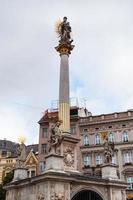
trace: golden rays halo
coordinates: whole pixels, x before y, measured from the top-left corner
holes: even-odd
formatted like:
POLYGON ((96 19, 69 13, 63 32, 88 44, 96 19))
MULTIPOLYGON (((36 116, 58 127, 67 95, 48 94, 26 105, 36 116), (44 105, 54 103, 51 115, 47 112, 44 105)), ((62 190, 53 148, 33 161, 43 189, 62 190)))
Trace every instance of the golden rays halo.
POLYGON ((19 136, 18 140, 20 144, 24 144, 26 140, 26 137, 22 136, 19 136))
POLYGON ((106 131, 102 132, 101 131, 101 136, 103 140, 106 140, 108 137, 108 132, 106 131))
POLYGON ((61 19, 58 19, 55 23, 55 31, 57 34, 59 36, 61 32, 61 26, 62 22, 61 19))

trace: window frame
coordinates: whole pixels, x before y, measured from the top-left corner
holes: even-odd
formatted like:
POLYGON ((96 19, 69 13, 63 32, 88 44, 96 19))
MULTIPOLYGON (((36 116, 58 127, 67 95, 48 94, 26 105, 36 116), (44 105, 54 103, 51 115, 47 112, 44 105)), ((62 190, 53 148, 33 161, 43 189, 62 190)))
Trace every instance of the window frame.
POLYGON ((42 127, 41 133, 41 137, 44 138, 48 138, 48 134, 49 136, 48 132, 49 134, 49 128, 47 127, 42 127), (43 130, 48 130, 46 131, 43 130))
POLYGON ((83 138, 83 145, 85 146, 89 145, 89 136, 88 135, 84 135, 83 138))
POLYGON ((47 144, 41 144, 41 154, 47 154, 47 144))
POLYGON ((114 133, 111 132, 109 133, 108 142, 113 143, 114 141, 114 133))
POLYGON ((123 152, 123 156, 124 164, 127 164, 132 163, 132 151, 130 150, 125 151, 123 152))
POLYGON ((85 154, 83 157, 83 163, 85 167, 87 167, 91 166, 92 159, 90 154, 85 154))
POLYGON ((101 154, 96 154, 95 158, 96 164, 97 165, 101 165, 103 163, 103 159, 101 154))
POLYGON ((76 133, 76 125, 71 125, 70 128, 70 133, 73 135, 77 134, 76 133))
POLYGON ((127 177, 128 188, 129 190, 133 190, 133 177, 127 177))
POLYGON ((100 145, 101 143, 101 138, 99 133, 98 132, 95 136, 95 143, 96 145, 100 145))
POLYGON ((129 136, 128 131, 123 131, 122 136, 122 141, 124 142, 128 142, 129 140, 129 136))

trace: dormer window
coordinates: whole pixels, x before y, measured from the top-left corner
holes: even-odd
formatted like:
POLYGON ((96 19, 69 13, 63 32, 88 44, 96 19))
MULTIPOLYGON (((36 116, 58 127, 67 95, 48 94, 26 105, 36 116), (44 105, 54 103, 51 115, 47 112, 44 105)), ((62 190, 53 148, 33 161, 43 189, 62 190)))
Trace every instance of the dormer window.
POLYGON ((128 132, 126 131, 124 131, 122 137, 123 142, 128 142, 129 141, 128 132))

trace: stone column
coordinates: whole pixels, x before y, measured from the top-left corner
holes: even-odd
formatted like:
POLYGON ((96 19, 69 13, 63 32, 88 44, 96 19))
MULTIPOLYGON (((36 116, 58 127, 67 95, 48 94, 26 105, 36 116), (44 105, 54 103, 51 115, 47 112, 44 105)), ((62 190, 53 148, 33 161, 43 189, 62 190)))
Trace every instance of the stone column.
POLYGON ((59 121, 60 119, 63 123, 62 124, 62 130, 65 132, 70 132, 70 113, 69 96, 69 67, 68 54, 61 54, 60 72, 60 77, 59 94, 59 121))
POLYGON ((66 132, 70 132, 70 110, 69 93, 69 55, 70 55, 72 50, 74 47, 74 45, 70 45, 72 44, 66 42, 62 42, 55 48, 60 54, 61 59, 60 66, 60 75, 59 92, 59 120, 63 122, 62 123, 61 128, 64 133, 66 132))

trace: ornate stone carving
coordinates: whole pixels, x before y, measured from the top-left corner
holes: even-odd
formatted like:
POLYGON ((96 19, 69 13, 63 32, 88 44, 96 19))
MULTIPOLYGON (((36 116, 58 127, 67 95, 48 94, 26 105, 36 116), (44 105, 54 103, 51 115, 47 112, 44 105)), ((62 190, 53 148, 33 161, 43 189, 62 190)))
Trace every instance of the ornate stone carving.
POLYGON ((65 200, 65 198, 63 194, 62 193, 58 193, 54 192, 51 196, 50 200, 65 200))
POLYGON ((64 151, 64 161, 66 166, 71 167, 73 166, 74 162, 74 149, 71 147, 66 147, 66 149, 64 151))
POLYGON ((44 195, 42 194, 40 194, 37 196, 37 200, 46 200, 44 195))

